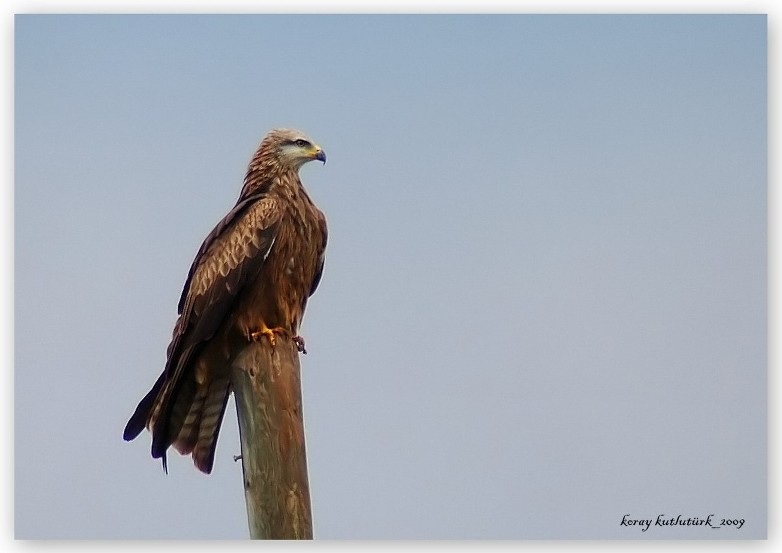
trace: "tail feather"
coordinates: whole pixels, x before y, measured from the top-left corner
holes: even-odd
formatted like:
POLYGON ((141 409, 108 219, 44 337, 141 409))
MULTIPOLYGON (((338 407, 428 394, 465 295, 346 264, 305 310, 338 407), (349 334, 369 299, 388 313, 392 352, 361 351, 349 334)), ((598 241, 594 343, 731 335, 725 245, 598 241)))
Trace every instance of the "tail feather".
MULTIPOLYGON (((166 430, 167 439, 165 443, 166 448, 173 444, 181 433, 185 431, 187 420, 197 403, 199 402, 200 386, 194 381, 192 377, 184 377, 175 393, 169 399, 170 405, 166 430)), ((166 424, 163 420, 160 425, 166 424)))
POLYGON ((182 455, 191 454, 195 465, 201 472, 210 473, 213 466, 216 444, 231 388, 229 374, 214 374, 206 384, 197 384, 193 374, 178 379, 177 383, 167 379, 165 370, 141 401, 125 427, 123 434, 125 440, 130 441, 137 437, 146 426, 152 434, 151 457, 161 459, 167 473, 166 451, 171 445, 182 455))
POLYGON ((166 451, 180 431, 185 418, 196 392, 196 385, 192 371, 188 377, 185 369, 197 353, 198 348, 192 346, 185 349, 172 370, 173 365, 167 364, 167 384, 161 391, 148 425, 152 433, 151 453, 153 458, 160 458, 164 456, 166 451))
POLYGON ((204 403, 199 423, 198 438, 192 453, 194 463, 199 470, 207 474, 211 472, 213 465, 216 448, 216 444, 221 424, 231 390, 229 378, 226 376, 212 381, 209 387, 208 395, 204 403))
POLYGON ((198 436, 199 423, 204 403, 208 394, 209 386, 199 386, 194 398, 191 403, 182 425, 172 445, 180 454, 185 455, 191 454, 196 443, 198 436))
POLYGON ((159 377, 148 393, 142 398, 133 414, 130 418, 123 432, 123 440, 130 441, 136 438, 143 430, 146 427, 152 413, 154 403, 165 382, 165 370, 159 377))

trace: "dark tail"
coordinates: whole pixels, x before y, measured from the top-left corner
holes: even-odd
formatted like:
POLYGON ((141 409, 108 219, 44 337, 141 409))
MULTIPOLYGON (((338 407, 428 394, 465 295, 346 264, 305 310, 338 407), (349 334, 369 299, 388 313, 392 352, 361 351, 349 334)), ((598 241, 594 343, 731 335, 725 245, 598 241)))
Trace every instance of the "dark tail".
POLYGON ((123 440, 130 441, 136 438, 146 426, 151 411, 155 400, 159 393, 165 380, 165 370, 159 377, 149 392, 142 398, 133 414, 130 418, 123 432, 123 440))
POLYGON ((171 444, 181 454, 186 455, 191 454, 195 465, 201 471, 208 474, 212 471, 217 440, 226 405, 231 389, 228 375, 213 378, 209 383, 197 385, 193 382, 185 382, 188 386, 183 385, 177 397, 172 399, 172 407, 168 427, 171 444))
POLYGON ((204 384, 197 384, 193 378, 182 378, 175 387, 167 386, 165 370, 141 401, 125 427, 123 438, 127 441, 134 440, 149 424, 152 435, 151 453, 153 458, 161 458, 164 470, 167 472, 166 450, 172 445, 183 455, 191 454, 195 465, 200 471, 209 474, 213 466, 217 438, 231 389, 228 375, 221 375, 204 384))

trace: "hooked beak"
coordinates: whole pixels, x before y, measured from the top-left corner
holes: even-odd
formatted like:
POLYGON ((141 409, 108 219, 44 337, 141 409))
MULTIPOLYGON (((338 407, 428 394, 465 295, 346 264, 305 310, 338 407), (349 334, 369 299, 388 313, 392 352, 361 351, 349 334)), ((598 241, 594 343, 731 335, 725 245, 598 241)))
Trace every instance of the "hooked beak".
POLYGON ((326 160, 326 156, 325 152, 321 149, 318 149, 314 159, 321 161, 325 166, 326 160))

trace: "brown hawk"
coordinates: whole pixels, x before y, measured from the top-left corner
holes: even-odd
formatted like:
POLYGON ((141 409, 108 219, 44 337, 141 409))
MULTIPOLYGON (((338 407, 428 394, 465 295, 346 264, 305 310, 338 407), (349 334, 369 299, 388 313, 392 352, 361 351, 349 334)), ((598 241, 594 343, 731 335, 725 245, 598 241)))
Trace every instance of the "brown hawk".
POLYGON ((163 468, 167 471, 166 452, 170 445, 183 455, 191 454, 196 467, 205 473, 211 473, 219 429, 231 391, 230 368, 234 358, 249 340, 268 340, 273 345, 280 338, 294 340, 299 350, 305 353, 303 340, 297 335, 308 298, 316 290, 322 274, 327 236, 325 217, 308 196, 297 174, 301 166, 311 160, 326 161, 325 153, 303 133, 289 129, 274 129, 264 138, 251 161, 237 203, 204 240, 191 266, 178 306, 179 315, 167 353, 165 368, 151 389, 140 402, 127 424, 123 436, 125 440, 134 440, 146 426, 152 434, 151 454, 155 458, 162 458, 163 468))

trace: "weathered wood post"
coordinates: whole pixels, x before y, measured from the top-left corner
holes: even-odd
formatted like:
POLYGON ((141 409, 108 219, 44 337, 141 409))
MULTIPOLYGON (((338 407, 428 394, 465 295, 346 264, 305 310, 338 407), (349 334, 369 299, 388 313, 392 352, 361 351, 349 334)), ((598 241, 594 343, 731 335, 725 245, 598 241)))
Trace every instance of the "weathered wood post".
POLYGON ((297 348, 291 340, 279 338, 273 348, 267 340, 249 343, 237 357, 233 365, 231 377, 235 398, 239 424, 244 485, 251 539, 312 539, 312 520, 306 461, 299 358, 297 348))

